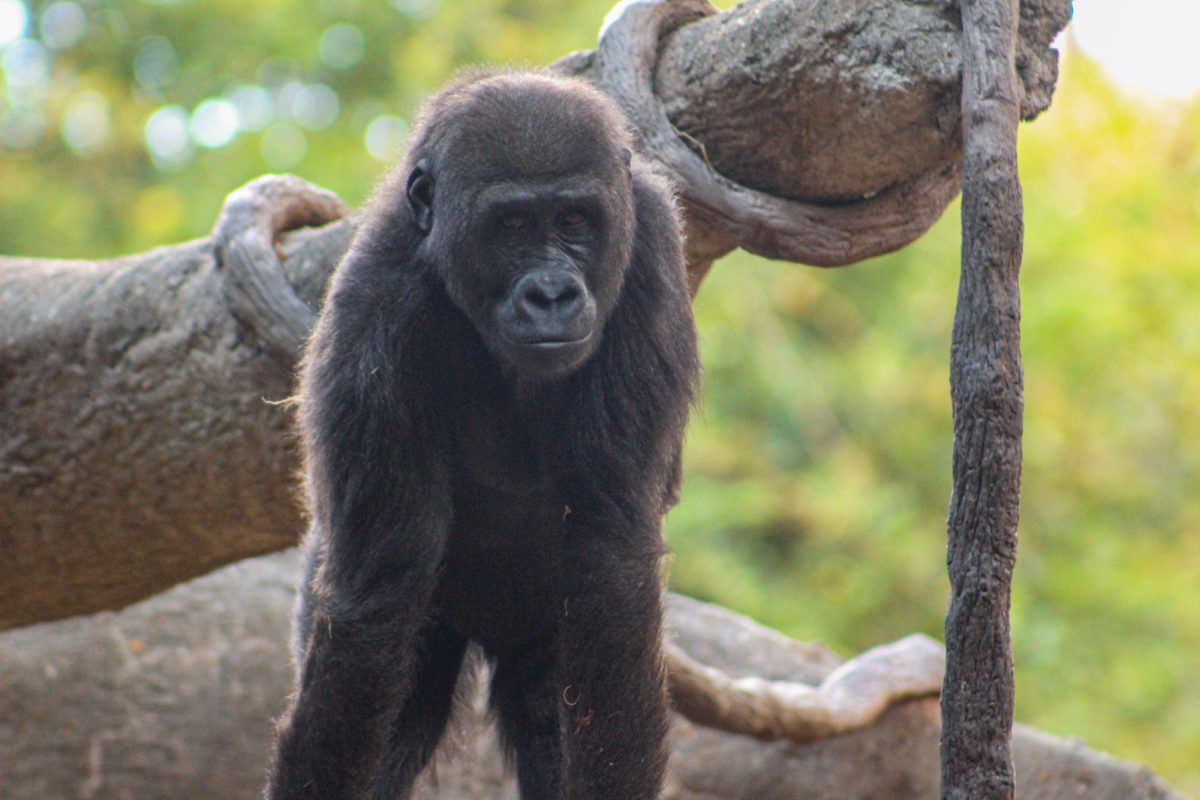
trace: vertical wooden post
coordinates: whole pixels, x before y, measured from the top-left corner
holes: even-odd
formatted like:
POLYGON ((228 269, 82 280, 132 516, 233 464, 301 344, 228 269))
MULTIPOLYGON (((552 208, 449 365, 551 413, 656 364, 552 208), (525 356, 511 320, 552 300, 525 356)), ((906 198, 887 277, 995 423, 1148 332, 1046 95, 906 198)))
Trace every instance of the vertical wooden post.
POLYGON ((1014 63, 1019 0, 962 0, 964 180, 962 210, 962 270, 951 352, 951 386, 954 414, 953 492, 948 519, 948 565, 952 590, 946 622, 947 667, 942 698, 942 796, 944 800, 1012 800, 1015 791, 1010 745, 1014 706, 1014 688, 1009 616, 1012 572, 1015 565, 1022 453, 1023 381, 1020 353, 1019 272, 1023 238, 1022 197, 1018 174, 1016 146, 1020 98, 1014 63))

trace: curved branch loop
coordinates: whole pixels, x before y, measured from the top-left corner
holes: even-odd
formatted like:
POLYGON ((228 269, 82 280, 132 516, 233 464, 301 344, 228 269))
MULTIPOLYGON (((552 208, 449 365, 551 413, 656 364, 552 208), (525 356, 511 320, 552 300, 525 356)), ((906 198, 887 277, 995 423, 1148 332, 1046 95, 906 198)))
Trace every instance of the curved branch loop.
POLYGON ((348 209, 337 195, 292 175, 266 175, 251 181, 228 196, 214 229, 213 242, 217 263, 224 272, 225 296, 233 315, 243 326, 255 332, 273 355, 285 363, 293 363, 316 320, 316 313, 297 293, 285 275, 275 245, 282 234, 295 228, 322 225, 348 215, 348 209))
POLYGON ((945 665, 943 646, 928 637, 916 633, 891 644, 876 647, 847 662, 827 676, 818 687, 791 681, 776 681, 753 677, 735 678, 718 669, 695 660, 676 644, 669 643, 665 646, 673 709, 693 722, 708 727, 770 741, 785 739, 798 743, 807 743, 852 732, 873 724, 890 706, 904 699, 939 694, 945 665))
POLYGON ((742 186, 722 175, 681 140, 652 88, 660 42, 678 27, 717 11, 705 0, 626 0, 613 9, 606 21, 592 65, 592 80, 621 104, 641 140, 643 155, 658 162, 674 181, 690 216, 710 233, 717 233, 728 242, 728 250, 738 246, 763 256, 824 267, 843 266, 898 249, 919 237, 939 218, 961 187, 961 161, 957 153, 949 162, 859 201, 840 205, 827 205, 784 199, 742 186))

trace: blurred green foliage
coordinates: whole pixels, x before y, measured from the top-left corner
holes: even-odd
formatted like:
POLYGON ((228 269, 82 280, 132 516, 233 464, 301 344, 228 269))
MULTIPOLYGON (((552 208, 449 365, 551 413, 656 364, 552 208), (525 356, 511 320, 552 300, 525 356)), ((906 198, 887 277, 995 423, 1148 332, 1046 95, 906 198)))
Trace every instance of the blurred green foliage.
MULTIPOLYGON (((1021 161, 1027 219, 1023 280, 1023 338, 1027 409, 1020 546, 1013 607, 1019 719, 1155 767, 1186 791, 1200 797, 1200 395, 1200 102, 1186 107, 1143 105, 1117 93, 1093 63, 1072 52, 1051 111, 1022 130, 1021 161)), ((956 206, 921 241, 893 255, 846 270, 825 273, 733 254, 716 267, 697 299, 706 376, 704 408, 690 429, 685 501, 669 518, 676 587, 731 606, 800 637, 822 639, 849 653, 915 629, 940 638, 948 589, 943 557, 952 433, 948 387, 948 351, 957 285, 959 222, 956 206)))
MULTIPOLYGON (((1028 220, 1023 280, 1027 417, 1021 548, 1013 602, 1020 719, 1156 767, 1187 792, 1200 793, 1200 421, 1193 404, 1200 398, 1200 105, 1152 105, 1118 94, 1092 62, 1072 53, 1052 111, 1023 130, 1021 153, 1028 220)), ((546 0, 319 0, 109 2, 0 0, 0 253, 99 258, 206 234, 227 191, 266 171, 290 170, 360 203, 387 162, 395 158, 420 99, 464 63, 544 63, 593 43, 608 0, 563 5, 546 0)), ((847 271, 817 271, 733 254, 717 266, 697 301, 706 371, 703 407, 690 430, 684 503, 668 519, 677 589, 731 606, 801 638, 822 639, 848 654, 917 629, 939 637, 946 598, 944 546, 951 434, 947 360, 959 261, 956 207, 920 243, 847 271)))

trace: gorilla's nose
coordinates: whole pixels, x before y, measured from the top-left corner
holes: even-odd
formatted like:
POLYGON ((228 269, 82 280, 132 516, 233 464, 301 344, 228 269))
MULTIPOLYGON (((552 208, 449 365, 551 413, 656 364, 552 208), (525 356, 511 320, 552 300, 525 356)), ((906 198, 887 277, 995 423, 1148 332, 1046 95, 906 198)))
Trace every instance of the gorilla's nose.
POLYGON ((525 275, 518 282, 515 288, 516 299, 519 310, 531 321, 538 323, 568 322, 578 315, 584 306, 585 290, 581 280, 575 274, 562 270, 545 270, 525 275))

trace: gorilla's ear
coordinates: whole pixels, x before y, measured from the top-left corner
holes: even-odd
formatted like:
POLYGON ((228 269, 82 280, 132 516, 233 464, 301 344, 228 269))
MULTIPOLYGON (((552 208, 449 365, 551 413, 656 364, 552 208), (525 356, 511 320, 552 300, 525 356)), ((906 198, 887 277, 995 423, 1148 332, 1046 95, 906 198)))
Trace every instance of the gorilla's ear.
POLYGON ((406 196, 418 227, 424 234, 428 234, 432 228, 434 180, 427 160, 421 159, 417 163, 408 179, 406 187, 406 196))

